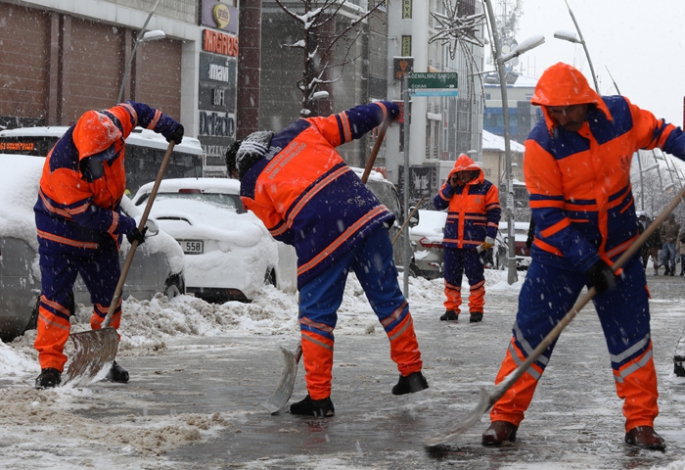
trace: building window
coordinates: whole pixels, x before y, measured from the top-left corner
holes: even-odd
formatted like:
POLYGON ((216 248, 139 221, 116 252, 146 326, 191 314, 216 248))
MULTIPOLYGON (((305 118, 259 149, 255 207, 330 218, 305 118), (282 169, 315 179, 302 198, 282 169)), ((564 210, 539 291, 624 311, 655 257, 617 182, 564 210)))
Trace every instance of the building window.
POLYGON ((486 93, 485 95, 485 99, 487 100, 491 100, 491 95, 490 93, 486 93))

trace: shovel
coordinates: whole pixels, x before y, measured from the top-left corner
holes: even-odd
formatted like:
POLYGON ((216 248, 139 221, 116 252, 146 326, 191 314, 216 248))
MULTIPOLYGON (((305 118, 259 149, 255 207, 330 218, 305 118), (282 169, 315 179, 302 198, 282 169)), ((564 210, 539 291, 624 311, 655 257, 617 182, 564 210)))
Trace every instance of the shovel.
MULTIPOLYGON (((482 387, 480 391, 480 400, 476 408, 463 421, 447 432, 424 439, 424 444, 428 447, 433 447, 441 445, 453 440, 479 421, 484 414, 512 387, 521 376, 540 356, 559 335, 585 305, 590 302, 596 294, 596 289, 592 286, 585 295, 578 299, 572 308, 550 332, 518 368, 495 387, 493 393, 489 395, 482 387)), ((661 213, 618 259, 611 268, 614 273, 625 264, 642 246, 652 234, 685 197, 685 186, 661 213)))
MULTIPOLYGON (((292 395, 297 373, 297 367, 302 354, 302 348, 300 343, 294 353, 280 347, 284 355, 285 367, 282 373, 281 378, 276 390, 273 394, 263 405, 272 415, 278 414, 282 408, 286 405, 292 395)), ((384 139, 389 123, 387 119, 382 124, 378 136, 371 154, 366 164, 365 169, 361 178, 362 182, 366 184, 381 145, 384 139)))
MULTIPOLYGON (((119 339, 117 330, 109 325, 122 293, 125 280, 133 260, 133 257, 138 246, 138 242, 134 241, 127 256, 111 302, 106 316, 100 329, 74 333, 70 335, 74 344, 75 350, 64 384, 71 383, 78 384, 86 381, 90 382, 103 371, 109 371, 117 353, 119 339)), ((141 218, 138 229, 142 232, 146 224, 151 209, 165 171, 171 156, 175 143, 171 140, 164 156, 154 185, 141 218)))

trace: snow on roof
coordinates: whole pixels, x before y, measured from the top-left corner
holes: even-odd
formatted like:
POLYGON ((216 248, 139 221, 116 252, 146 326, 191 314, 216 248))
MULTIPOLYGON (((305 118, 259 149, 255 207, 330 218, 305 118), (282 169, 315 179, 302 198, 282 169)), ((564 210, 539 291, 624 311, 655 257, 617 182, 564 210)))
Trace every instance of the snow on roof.
MULTIPOLYGON (((48 126, 46 127, 26 127, 0 131, 0 137, 22 137, 26 136, 35 137, 56 137, 60 138, 67 130, 69 126, 48 126)), ((166 150, 169 144, 162 135, 148 129, 144 129, 140 127, 136 127, 126 140, 126 144, 149 147, 166 150)), ((191 137, 184 137, 182 143, 174 146, 175 150, 197 155, 202 155, 203 151, 200 143, 198 139, 191 137)))
MULTIPOLYGON (((483 150, 488 150, 505 151, 505 142, 503 137, 494 134, 488 131, 483 130, 482 142, 483 146, 483 150)), ((516 152, 524 152, 525 146, 515 141, 510 139, 510 147, 511 151, 516 152)))

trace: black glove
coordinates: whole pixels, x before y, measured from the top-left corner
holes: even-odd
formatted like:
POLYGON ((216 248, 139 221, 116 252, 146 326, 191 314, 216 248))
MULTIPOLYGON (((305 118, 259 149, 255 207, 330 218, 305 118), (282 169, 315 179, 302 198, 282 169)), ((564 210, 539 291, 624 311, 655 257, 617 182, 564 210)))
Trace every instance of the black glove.
POLYGON ((615 287, 617 282, 616 278, 610 267, 602 260, 600 260, 592 266, 587 272, 591 285, 594 286, 598 294, 600 294, 615 287))
POLYGON ((134 241, 137 241, 139 246, 145 242, 145 235, 149 227, 145 226, 141 232, 137 227, 130 233, 126 235, 128 241, 132 246, 134 241))
POLYGON ((180 123, 176 128, 170 135, 166 140, 169 142, 174 141, 175 145, 177 145, 181 143, 184 135, 184 128, 180 123))

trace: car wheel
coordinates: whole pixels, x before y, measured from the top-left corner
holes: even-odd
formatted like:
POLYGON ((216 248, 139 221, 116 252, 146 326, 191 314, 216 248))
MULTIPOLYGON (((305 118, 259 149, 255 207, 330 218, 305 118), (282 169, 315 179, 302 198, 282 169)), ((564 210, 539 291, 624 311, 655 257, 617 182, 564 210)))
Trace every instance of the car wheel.
POLYGON ((416 264, 412 258, 412 260, 410 264, 408 272, 409 276, 413 278, 417 278, 421 271, 416 264))
POLYGON ((274 268, 271 268, 266 272, 264 282, 265 285, 271 285, 275 287, 277 287, 277 282, 276 273, 274 268))
POLYGON ((164 293, 169 300, 170 300, 177 296, 185 294, 185 286, 184 277, 180 274, 176 274, 169 276, 165 282, 164 293))

